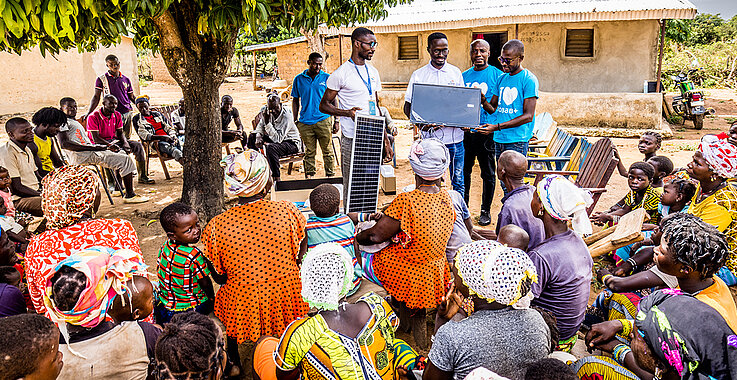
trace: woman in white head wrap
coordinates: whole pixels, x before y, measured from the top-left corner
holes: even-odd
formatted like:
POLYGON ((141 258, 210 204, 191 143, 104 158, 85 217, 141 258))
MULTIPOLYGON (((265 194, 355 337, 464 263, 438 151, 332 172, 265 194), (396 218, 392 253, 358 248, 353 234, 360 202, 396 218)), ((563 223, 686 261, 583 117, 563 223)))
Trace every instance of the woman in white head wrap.
POLYGON ((558 175, 545 176, 538 185, 531 202, 532 213, 543 222, 546 239, 527 253, 537 268, 538 282, 531 286, 535 298, 531 303, 550 312, 557 318, 557 326, 560 332, 560 341, 557 350, 569 352, 576 340, 576 334, 583 320, 589 296, 593 262, 586 245, 579 234, 591 233, 591 226, 586 213, 586 209, 592 200, 588 193, 574 185, 570 180, 558 175), (573 227, 572 231, 568 226, 569 220, 573 227))
POLYGON ((473 306, 459 310, 454 316, 445 315, 452 320, 437 318, 435 339, 428 356, 425 378, 463 378, 477 367, 484 367, 503 377, 514 379, 523 378, 526 365, 548 356, 551 346, 551 335, 545 320, 539 312, 528 307, 532 298, 531 285, 537 281, 536 269, 525 252, 491 240, 484 240, 466 244, 458 250, 453 269, 455 289, 464 297, 471 300, 473 306), (472 309, 469 316, 464 309, 472 309))
MULTIPOLYGON (((455 213, 449 193, 441 187, 440 179, 449 167, 449 154, 444 144, 439 139, 423 139, 415 142, 410 149, 409 160, 415 174, 416 186, 415 190, 400 194, 393 200, 375 226, 361 232, 355 237, 359 244, 364 245, 378 244, 389 241, 389 245, 375 254, 362 253, 365 278, 381 285, 396 299, 402 302, 411 309, 435 308, 445 293, 445 285, 449 278, 449 271, 446 264, 445 249, 453 228, 455 213)), ((421 313, 417 312, 418 319, 421 313)))
POLYGON ((261 379, 274 378, 275 369, 280 368, 280 378, 297 378, 302 373, 302 378, 311 379, 315 367, 325 372, 319 378, 350 379, 396 379, 395 364, 413 365, 417 356, 404 342, 394 337, 394 332, 398 325, 398 320, 387 301, 372 292, 363 296, 354 304, 345 303, 344 298, 353 285, 353 266, 350 254, 337 243, 323 243, 309 250, 304 257, 301 270, 303 300, 319 311, 313 316, 297 320, 288 326, 279 339, 268 337, 261 338, 254 351, 254 369, 261 379))
POLYGON ((225 181, 229 191, 239 197, 239 204, 210 220, 202 232, 205 256, 211 261, 215 272, 213 278, 219 282, 225 277, 224 285, 218 291, 215 298, 215 315, 224 323, 228 344, 229 374, 238 373, 240 360, 237 348, 239 343, 258 340, 262 335, 280 335, 289 323, 305 315, 309 307, 302 301, 300 274, 297 262, 301 243, 305 235, 305 218, 291 202, 265 200, 271 184, 267 160, 258 151, 247 150, 241 154, 228 156, 221 162, 224 169, 225 181))

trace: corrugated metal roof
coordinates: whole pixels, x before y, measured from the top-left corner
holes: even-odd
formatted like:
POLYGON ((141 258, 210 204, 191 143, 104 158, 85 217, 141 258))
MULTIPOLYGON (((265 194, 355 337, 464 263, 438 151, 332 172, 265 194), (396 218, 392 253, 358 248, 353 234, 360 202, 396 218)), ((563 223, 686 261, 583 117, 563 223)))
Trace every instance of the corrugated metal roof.
POLYGON ((244 50, 245 52, 251 51, 268 50, 273 49, 277 47, 306 41, 306 37, 302 36, 276 42, 252 45, 245 47, 244 50))
MULTIPOLYGON (((486 0, 415 0, 411 3, 399 5, 388 10, 388 16, 382 20, 372 21, 359 25, 371 28, 376 33, 386 33, 483 27, 484 26, 523 23, 607 21, 651 19, 692 19, 696 13, 696 8, 689 0, 518 0, 514 2, 506 2, 486 0)), ((341 33, 349 33, 355 27, 323 28, 319 31, 324 34, 341 33)))

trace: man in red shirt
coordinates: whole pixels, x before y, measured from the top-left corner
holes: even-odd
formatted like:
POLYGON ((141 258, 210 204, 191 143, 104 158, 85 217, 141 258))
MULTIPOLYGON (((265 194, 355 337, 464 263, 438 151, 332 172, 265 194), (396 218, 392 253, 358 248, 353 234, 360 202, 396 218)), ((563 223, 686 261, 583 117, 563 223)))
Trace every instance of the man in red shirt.
POLYGON ((91 133, 93 141, 98 144, 107 145, 116 145, 128 154, 133 153, 136 158, 136 162, 139 176, 138 182, 142 184, 152 184, 156 182, 147 177, 146 170, 145 152, 141 143, 137 141, 128 141, 123 132, 123 126, 122 115, 116 110, 117 104, 117 100, 115 96, 111 95, 106 95, 103 99, 103 106, 87 118, 87 130, 91 133))
POLYGON ((157 145, 157 150, 166 156, 174 158, 177 162, 182 163, 182 150, 176 135, 176 130, 170 125, 162 114, 156 111, 151 111, 148 96, 139 96, 135 102, 139 113, 133 117, 133 125, 142 141, 149 141, 157 145))

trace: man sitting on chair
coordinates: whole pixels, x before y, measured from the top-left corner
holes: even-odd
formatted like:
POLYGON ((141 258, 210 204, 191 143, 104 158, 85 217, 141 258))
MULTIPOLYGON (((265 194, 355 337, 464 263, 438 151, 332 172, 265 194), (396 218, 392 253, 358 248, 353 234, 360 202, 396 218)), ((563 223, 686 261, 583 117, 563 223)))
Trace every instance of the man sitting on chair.
POLYGON ((61 126, 57 137, 71 164, 76 165, 100 165, 109 169, 118 171, 122 177, 125 190, 124 203, 138 203, 147 202, 149 198, 136 195, 133 186, 133 176, 136 172, 136 166, 131 157, 124 152, 115 144, 106 145, 93 143, 84 127, 76 120, 77 104, 73 98, 65 97, 60 100, 61 111, 67 116, 66 123, 61 126))
POLYGON ((147 95, 137 97, 135 104, 140 113, 133 117, 133 124, 141 140, 151 143, 157 151, 167 157, 171 157, 181 164, 183 155, 175 129, 170 125, 161 113, 150 110, 149 99, 147 95))
POLYGON ((268 161, 274 181, 280 180, 280 171, 279 158, 296 154, 300 151, 301 143, 299 132, 294 122, 292 112, 287 108, 282 106, 279 96, 273 93, 268 95, 267 106, 262 112, 260 120, 254 132, 249 135, 247 145, 251 149, 260 149, 265 146, 265 155, 268 161))

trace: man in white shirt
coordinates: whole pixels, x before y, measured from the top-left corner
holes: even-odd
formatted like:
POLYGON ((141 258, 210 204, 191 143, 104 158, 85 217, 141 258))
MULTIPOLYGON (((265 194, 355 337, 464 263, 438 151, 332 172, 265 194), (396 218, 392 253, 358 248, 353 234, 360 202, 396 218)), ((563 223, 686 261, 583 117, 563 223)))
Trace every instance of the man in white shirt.
MULTIPOLYGON (((430 56, 430 62, 412 73, 405 95, 404 112, 409 119, 411 109, 412 89, 414 83, 423 83, 464 87, 465 83, 461 71, 456 67, 446 62, 449 50, 447 38, 445 34, 436 31, 428 36, 427 50, 430 56)), ((463 144, 464 132, 458 127, 442 127, 438 128, 430 126, 422 129, 422 138, 435 137, 441 139, 449 150, 451 161, 449 170, 452 188, 463 195, 465 191, 463 173, 463 166, 465 153, 463 144)))
POLYGON ((350 174, 353 139, 355 135, 355 125, 354 120, 356 113, 379 115, 378 98, 378 93, 381 89, 381 83, 378 71, 366 61, 371 61, 377 45, 375 34, 367 28, 359 27, 354 30, 351 36, 352 47, 351 58, 334 71, 327 80, 327 88, 320 102, 319 111, 326 114, 340 117, 341 137, 341 168, 344 188, 343 193, 345 202, 350 174), (338 108, 333 104, 336 97, 339 103, 338 108))

